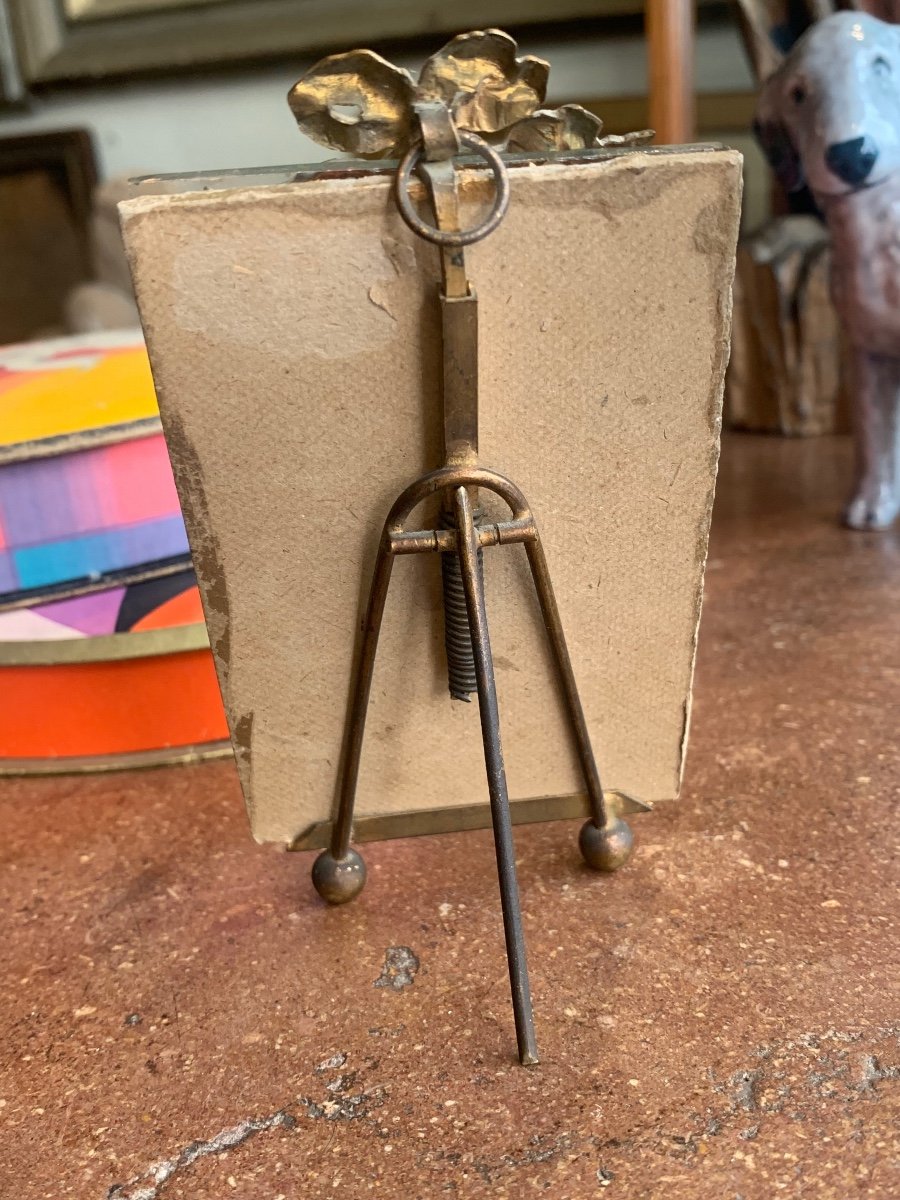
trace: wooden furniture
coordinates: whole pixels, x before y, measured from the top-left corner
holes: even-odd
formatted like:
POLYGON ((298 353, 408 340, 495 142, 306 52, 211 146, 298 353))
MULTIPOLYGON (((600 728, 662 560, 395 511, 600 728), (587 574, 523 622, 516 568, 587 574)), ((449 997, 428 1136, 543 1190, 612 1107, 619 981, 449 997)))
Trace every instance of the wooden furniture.
POLYGON ((89 223, 91 211, 91 193, 96 181, 96 167, 90 133, 75 129, 0 139, 0 344, 26 339, 41 333, 62 332, 64 301, 71 289, 91 276, 89 223))
POLYGON ((650 127, 656 130, 656 143, 661 144, 689 143, 694 139, 695 113, 693 75, 694 63, 694 0, 646 0, 646 29, 648 46, 650 127))

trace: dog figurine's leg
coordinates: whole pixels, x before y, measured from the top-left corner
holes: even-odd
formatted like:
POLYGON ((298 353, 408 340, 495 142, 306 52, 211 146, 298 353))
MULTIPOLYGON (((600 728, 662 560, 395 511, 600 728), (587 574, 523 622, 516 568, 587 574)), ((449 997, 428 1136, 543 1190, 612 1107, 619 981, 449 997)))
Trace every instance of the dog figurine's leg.
POLYGON ((854 387, 853 417, 855 426, 856 458, 856 480, 853 496, 844 512, 844 523, 854 529, 884 529, 891 525, 900 510, 900 358, 872 354, 857 348, 853 357, 854 387))

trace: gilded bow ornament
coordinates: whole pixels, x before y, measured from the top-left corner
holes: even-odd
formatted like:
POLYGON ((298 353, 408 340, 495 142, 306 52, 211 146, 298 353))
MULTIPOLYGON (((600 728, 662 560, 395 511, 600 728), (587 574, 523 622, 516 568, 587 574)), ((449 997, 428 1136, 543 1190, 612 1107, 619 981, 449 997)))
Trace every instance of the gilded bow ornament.
POLYGON ((300 129, 315 142, 363 158, 401 157, 419 135, 416 106, 440 104, 447 108, 456 128, 481 135, 500 148, 516 151, 576 150, 607 145, 635 144, 651 139, 652 131, 601 137, 602 120, 578 105, 568 104, 553 110, 542 109, 549 76, 549 63, 533 55, 518 56, 516 41, 498 29, 461 33, 423 64, 417 82, 409 71, 397 67, 370 50, 356 50, 327 57, 313 66, 289 91, 288 101, 300 129))

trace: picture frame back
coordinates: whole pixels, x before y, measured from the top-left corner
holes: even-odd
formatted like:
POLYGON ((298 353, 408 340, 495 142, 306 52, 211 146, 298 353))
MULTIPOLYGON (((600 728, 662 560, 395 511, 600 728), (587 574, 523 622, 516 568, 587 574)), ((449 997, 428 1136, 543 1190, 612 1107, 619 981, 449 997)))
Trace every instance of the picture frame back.
MULTIPOLYGON (((120 208, 167 439, 187 525, 252 829, 257 839, 321 846, 332 814, 355 638, 382 521, 395 494, 440 460, 440 336, 434 295, 438 254, 408 232, 393 204, 387 166, 342 165, 289 172, 285 183, 223 175, 213 185, 169 179, 120 208)), ((541 528, 585 711, 605 784, 650 802, 676 797, 683 769, 706 546, 717 463, 740 194, 740 154, 714 146, 582 153, 577 160, 515 165, 508 216, 493 236, 467 252, 480 299, 480 457, 523 486, 541 528)), ((449 700, 443 654, 439 570, 433 556, 415 556, 396 568, 376 667, 357 803, 357 839, 467 827, 488 820, 477 707, 449 700)), ((488 606, 513 820, 573 816, 584 807, 520 547, 484 554, 488 606)), ((485 172, 469 168, 461 174, 461 205, 472 221, 489 194, 485 172)))

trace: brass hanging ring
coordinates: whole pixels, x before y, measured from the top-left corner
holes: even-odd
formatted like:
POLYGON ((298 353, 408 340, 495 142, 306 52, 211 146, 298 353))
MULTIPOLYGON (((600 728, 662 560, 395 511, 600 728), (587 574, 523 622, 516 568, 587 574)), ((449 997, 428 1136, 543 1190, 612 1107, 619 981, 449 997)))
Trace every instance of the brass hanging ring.
POLYGON ((456 231, 439 229, 422 219, 416 211, 409 196, 409 185, 413 171, 420 161, 424 149, 421 141, 414 142, 407 151, 399 166, 396 179, 396 197, 401 216, 414 233, 440 246, 449 248, 466 246, 484 238, 496 228, 506 213, 509 203, 509 179, 507 170, 499 153, 479 136, 468 131, 460 130, 457 134, 462 145, 485 160, 490 167, 496 186, 496 194, 492 210, 481 223, 467 230, 456 231))

